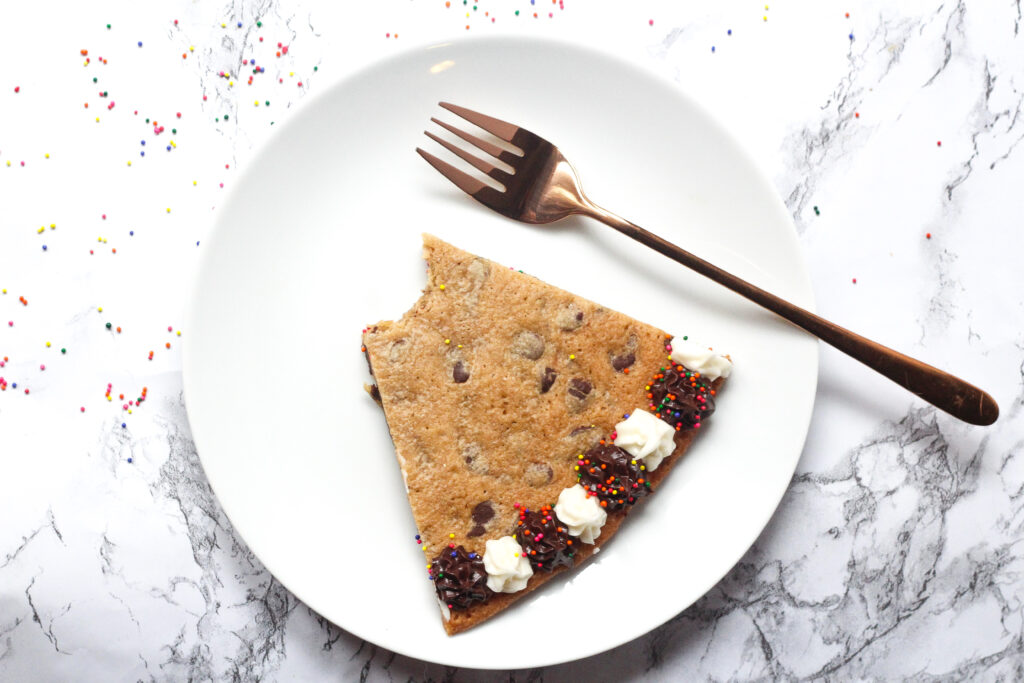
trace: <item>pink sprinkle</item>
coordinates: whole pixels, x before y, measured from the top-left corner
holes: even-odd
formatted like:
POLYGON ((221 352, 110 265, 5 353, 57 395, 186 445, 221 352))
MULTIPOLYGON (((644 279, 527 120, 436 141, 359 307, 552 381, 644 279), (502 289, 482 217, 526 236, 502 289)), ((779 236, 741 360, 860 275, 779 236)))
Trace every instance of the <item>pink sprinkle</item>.
POLYGON ((102 214, 101 218, 104 220, 106 220, 107 216, 106 214, 102 214))
POLYGON ((654 22, 653 19, 650 19, 649 21, 649 25, 652 26, 653 26, 654 22))
POLYGON ((667 344, 666 346, 666 350, 670 352, 672 351, 672 347, 671 344, 667 344))
POLYGON ((85 408, 83 405, 80 409, 80 412, 84 413, 85 412, 85 408))
POLYGON ((25 391, 26 395, 28 393, 28 389, 26 389, 25 391))
POLYGON ((13 327, 14 324, 13 321, 9 321, 9 327, 13 327))
POLYGON ((172 326, 168 326, 167 329, 168 332, 171 332, 172 330, 172 326))
POLYGON ((544 535, 543 533, 540 533, 535 536, 535 540, 539 541, 543 539, 544 535))
POLYGON ((123 410, 127 410, 128 409, 128 405, 127 404, 123 404, 123 410))
POLYGON ((40 366, 40 370, 43 371, 45 371, 45 364, 41 364, 40 366))
POLYGON ((20 86, 16 86, 14 89, 15 94, 20 92, 20 86))

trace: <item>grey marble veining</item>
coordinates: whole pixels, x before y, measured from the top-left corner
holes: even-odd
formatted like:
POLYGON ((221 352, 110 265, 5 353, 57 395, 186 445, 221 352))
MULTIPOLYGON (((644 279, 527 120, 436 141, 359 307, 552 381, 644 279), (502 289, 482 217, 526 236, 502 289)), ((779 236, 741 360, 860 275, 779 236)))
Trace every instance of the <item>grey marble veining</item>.
MULTIPOLYGON (((706 596, 661 627, 617 649, 580 661, 535 670, 484 672, 455 669, 410 659, 354 637, 313 612, 276 581, 234 531, 203 473, 189 430, 177 371, 146 378, 154 397, 125 430, 114 415, 89 423, 62 486, 40 487, 29 503, 7 508, 0 529, 0 680, 114 680, 565 681, 588 680, 1024 680, 1024 282, 1015 245, 1024 203, 1024 47, 1020 2, 960 2, 866 3, 851 9, 851 22, 828 25, 844 42, 816 67, 813 109, 782 98, 737 118, 773 142, 774 152, 761 157, 797 225, 823 313, 963 374, 998 395, 1001 419, 987 431, 967 427, 907 396, 830 351, 823 351, 818 401, 803 458, 775 516, 749 552, 706 596)), ((374 14, 365 11, 347 23, 316 3, 270 2, 175 6, 183 25, 166 30, 168 47, 196 44, 188 95, 199 96, 232 165, 245 159, 270 130, 219 72, 244 80, 256 33, 222 34, 218 23, 261 19, 303 52, 307 67, 349 55, 346 39, 364 49, 374 14)), ((678 8, 645 37, 623 37, 623 48, 678 76, 713 27, 750 25, 747 12, 708 6, 693 24, 678 8)), ((820 24, 799 22, 813 2, 765 10, 780 42, 765 52, 734 39, 745 60, 783 64, 787 47, 820 24)), ((12 429, 9 415, 19 415, 9 393, 0 398, 0 466, 35 451, 12 429)), ((626 14, 640 26, 670 5, 630 11, 607 4, 609 26, 626 14)), ((725 107, 730 100, 713 82, 693 81, 694 95, 725 107)), ((459 26, 439 9, 420 35, 448 35, 459 26)), ((723 76, 734 90, 757 89, 739 60, 723 76)), ((381 3, 382 25, 426 9, 381 3)), ((318 85, 307 70, 307 86, 279 103, 285 111, 318 85)), ((775 86, 784 91, 792 75, 779 72, 775 86)))

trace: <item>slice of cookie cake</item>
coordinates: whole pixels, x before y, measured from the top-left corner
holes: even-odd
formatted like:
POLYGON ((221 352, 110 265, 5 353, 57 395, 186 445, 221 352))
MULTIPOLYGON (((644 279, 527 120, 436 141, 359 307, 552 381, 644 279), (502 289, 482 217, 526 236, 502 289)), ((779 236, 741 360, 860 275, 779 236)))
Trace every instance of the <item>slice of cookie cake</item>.
POLYGON ((732 368, 729 358, 688 344, 682 350, 666 332, 426 235, 423 249, 429 272, 423 295, 400 320, 380 322, 364 329, 363 344, 375 384, 367 388, 383 408, 448 634, 458 633, 494 615, 559 572, 578 566, 615 533, 633 504, 652 493, 714 411, 716 392, 732 368))

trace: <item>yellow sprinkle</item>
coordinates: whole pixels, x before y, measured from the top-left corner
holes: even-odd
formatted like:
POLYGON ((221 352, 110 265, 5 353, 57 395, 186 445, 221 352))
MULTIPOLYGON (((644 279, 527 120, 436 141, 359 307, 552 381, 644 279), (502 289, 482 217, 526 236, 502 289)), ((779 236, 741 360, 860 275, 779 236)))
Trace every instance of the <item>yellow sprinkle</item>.
POLYGON ((197 185, 197 181, 194 180, 193 182, 193 186, 196 186, 197 185))
POLYGON ((106 395, 108 396, 106 397, 108 401, 112 401, 112 397, 110 395, 106 395))
POLYGON ((179 329, 176 333, 179 337, 181 336, 181 332, 179 329))
POLYGON ((171 212, 171 208, 168 207, 166 210, 167 213, 170 213, 171 212))
POLYGON ((257 100, 254 101, 254 106, 259 106, 259 101, 257 100))
POLYGON ((767 21, 768 21, 768 17, 765 17, 764 20, 767 21))
POLYGON ((454 533, 450 533, 449 536, 449 538, 454 539, 455 537, 454 533))
POLYGON ((102 237, 98 237, 98 242, 102 243, 103 239, 102 237))
POLYGON ((222 23, 221 26, 222 28, 226 28, 226 23, 222 23))
POLYGON ((175 141, 171 140, 170 143, 173 148, 176 148, 176 144, 175 141))
POLYGON ((98 312, 102 313, 103 309, 102 307, 98 307, 97 310, 98 312))
POLYGON ((49 348, 51 347, 51 344, 48 340, 45 344, 46 347, 49 348))
POLYGON ((98 122, 100 121, 100 118, 98 117, 96 117, 95 121, 98 122))
POLYGON ((294 76, 294 72, 290 72, 289 75, 290 77, 294 76))
POLYGON ((51 224, 50 227, 51 231, 52 230, 56 229, 56 224, 51 224))
POLYGON ((131 160, 127 161, 127 165, 130 167, 132 164, 131 160))
POLYGON ((190 52, 194 52, 194 46, 190 46, 189 49, 190 52))
POLYGON ((766 11, 769 10, 769 5, 766 4, 764 7, 764 8, 766 11))
POLYGON ((450 344, 450 339, 445 339, 444 342, 446 344, 450 344))
POLYGON ((11 165, 11 161, 7 159, 6 164, 9 168, 11 165))
POLYGON ((44 156, 44 158, 49 159, 50 155, 47 153, 45 153, 44 156))
POLYGON ((458 349, 460 349, 464 347, 460 344, 458 345, 457 346, 458 349))
POLYGON ((46 227, 42 226, 37 230, 37 234, 40 234, 44 232, 45 228, 46 227))
POLYGON ((233 81, 229 80, 228 84, 230 88, 231 87, 233 86, 233 81))
POLYGON ((575 360, 576 357, 575 354, 570 354, 569 357, 570 360, 575 360))
POLYGON ((438 287, 442 290, 444 290, 446 285, 442 284, 438 287))

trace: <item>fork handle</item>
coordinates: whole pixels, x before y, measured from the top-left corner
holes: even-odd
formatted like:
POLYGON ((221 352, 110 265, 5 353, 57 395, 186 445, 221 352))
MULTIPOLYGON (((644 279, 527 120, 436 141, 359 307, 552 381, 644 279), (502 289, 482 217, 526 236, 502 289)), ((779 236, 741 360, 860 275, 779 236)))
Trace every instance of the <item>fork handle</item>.
POLYGON ((885 376, 923 399, 953 416, 974 425, 990 425, 998 418, 999 406, 987 392, 950 374, 850 331, 727 272, 668 241, 620 217, 587 201, 586 214, 766 308, 885 376))

